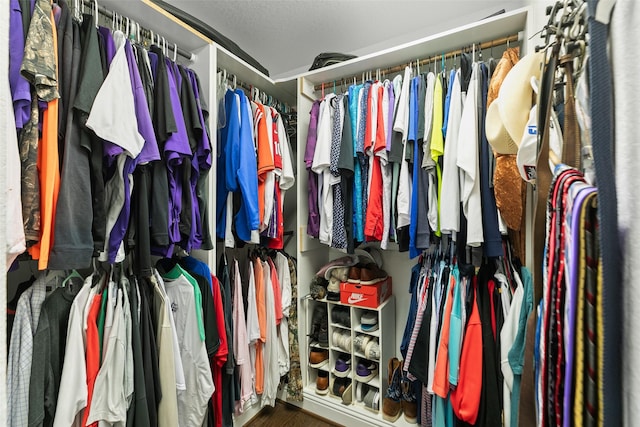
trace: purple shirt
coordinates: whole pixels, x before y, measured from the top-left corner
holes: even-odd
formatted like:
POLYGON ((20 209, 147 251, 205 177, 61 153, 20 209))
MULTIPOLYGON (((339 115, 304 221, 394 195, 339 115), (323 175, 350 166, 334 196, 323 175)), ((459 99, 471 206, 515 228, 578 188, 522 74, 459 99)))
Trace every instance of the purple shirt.
POLYGON ((109 237, 108 256, 110 262, 115 262, 115 260, 118 248, 123 240, 129 223, 131 199, 130 177, 138 164, 145 163, 156 160, 161 160, 148 106, 134 52, 130 43, 127 39, 124 48, 128 64, 129 74, 133 90, 135 110, 138 126, 138 131, 145 141, 142 149, 139 155, 134 159, 127 157, 124 168, 124 205, 109 237))
POLYGON ((168 76, 171 105, 177 127, 177 132, 171 134, 167 140, 164 147, 165 158, 167 163, 169 191, 169 235, 171 243, 178 243, 181 241, 179 228, 180 220, 180 215, 182 208, 182 191, 181 166, 183 157, 192 157, 191 151, 187 135, 186 128, 179 97, 174 70, 170 60, 165 59, 168 76))
MULTIPOLYGON (((194 154, 193 164, 197 166, 197 174, 196 185, 201 173, 203 173, 210 170, 212 164, 211 147, 201 102, 196 75, 194 71, 187 69, 186 71, 189 78, 196 102, 201 131, 198 137, 196 151, 194 154)), ((195 220, 195 234, 193 240, 193 248, 200 248, 204 239, 203 220, 197 196, 197 188, 194 188, 194 208, 193 208, 195 220)))
POLYGON ((115 55, 116 51, 115 43, 110 29, 105 27, 100 26, 97 31, 103 36, 105 50, 107 65, 109 67, 115 55))
POLYGON ((318 175, 311 170, 317 139, 317 130, 320 101, 316 100, 313 104, 310 114, 310 120, 304 159, 309 174, 308 181, 308 204, 309 208, 307 230, 307 234, 316 238, 319 236, 320 222, 320 216, 318 202, 318 175))
POLYGON ((24 54, 24 29, 23 29, 21 8, 18 0, 11 0, 10 7, 9 57, 9 80, 14 110, 16 127, 18 129, 22 129, 29 120, 31 99, 30 86, 27 80, 21 75, 20 70, 24 54))

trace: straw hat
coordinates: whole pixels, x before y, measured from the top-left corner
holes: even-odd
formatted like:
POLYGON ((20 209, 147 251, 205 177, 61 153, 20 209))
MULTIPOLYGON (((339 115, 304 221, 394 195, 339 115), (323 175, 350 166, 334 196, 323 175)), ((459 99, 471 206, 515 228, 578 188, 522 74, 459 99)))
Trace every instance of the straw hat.
POLYGON ((544 59, 544 51, 529 54, 516 63, 505 78, 500 88, 498 98, 490 106, 487 112, 485 129, 487 138, 493 149, 499 154, 513 154, 517 153, 523 133, 527 123, 532 104, 532 95, 533 91, 530 82, 532 76, 539 79, 544 59))

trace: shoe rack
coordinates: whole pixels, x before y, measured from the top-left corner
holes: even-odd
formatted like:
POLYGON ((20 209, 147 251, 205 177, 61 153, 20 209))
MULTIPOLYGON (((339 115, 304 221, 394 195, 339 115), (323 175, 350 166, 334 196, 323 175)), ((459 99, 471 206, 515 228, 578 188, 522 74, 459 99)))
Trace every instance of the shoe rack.
MULTIPOLYGON (((363 418, 378 421, 374 424, 386 423, 382 417, 382 402, 388 387, 388 378, 387 367, 389 359, 395 356, 396 330, 396 321, 395 298, 392 296, 375 309, 345 304, 325 299, 315 300, 310 297, 304 299, 307 329, 306 338, 307 355, 311 353, 312 349, 328 349, 329 362, 322 367, 314 368, 307 362, 305 371, 306 379, 305 385, 306 396, 312 395, 324 405, 356 412, 363 418), (319 311, 318 306, 325 306, 327 310, 321 309, 326 316, 328 345, 322 345, 311 334, 318 326, 319 319, 313 313, 319 311), (329 392, 325 394, 318 393, 316 386, 319 371, 329 372, 329 392), (365 371, 357 372, 360 363, 370 366, 373 362, 378 371, 363 378, 365 371), (349 362, 349 373, 341 376, 336 366, 339 359, 349 362), (361 323, 361 319, 366 313, 371 321, 374 317, 378 323, 375 330, 361 323), (348 324, 343 316, 337 315, 336 312, 348 312, 348 324), (377 393, 377 406, 373 401, 377 393)), ((401 418, 391 425, 404 425, 401 418)))

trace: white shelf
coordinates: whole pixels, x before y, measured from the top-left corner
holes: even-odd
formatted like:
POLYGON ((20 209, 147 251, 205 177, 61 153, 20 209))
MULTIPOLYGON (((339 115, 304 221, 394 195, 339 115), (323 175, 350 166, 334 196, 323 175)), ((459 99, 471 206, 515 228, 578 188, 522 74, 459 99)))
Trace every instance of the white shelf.
POLYGON ((356 381, 379 389, 381 385, 380 377, 380 373, 378 371, 378 374, 369 381, 363 381, 359 380, 357 376, 354 376, 355 380, 356 381))

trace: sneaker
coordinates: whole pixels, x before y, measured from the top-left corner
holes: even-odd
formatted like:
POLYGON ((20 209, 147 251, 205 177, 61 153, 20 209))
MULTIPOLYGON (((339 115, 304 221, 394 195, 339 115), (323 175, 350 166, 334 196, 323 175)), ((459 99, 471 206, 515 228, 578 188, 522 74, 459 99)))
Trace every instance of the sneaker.
POLYGON ((341 356, 336 359, 335 365, 333 370, 333 374, 340 378, 344 378, 350 375, 351 369, 351 360, 345 356, 341 356))
POLYGON ((362 314, 360 318, 361 325, 361 329, 365 332, 372 332, 378 330, 378 317, 376 312, 367 311, 362 314))
POLYGON ((328 364, 329 360, 329 355, 328 350, 325 349, 311 348, 309 358, 309 366, 313 368, 320 368, 328 364))
POLYGON ((350 327, 351 323, 350 316, 350 311, 348 307, 337 306, 332 309, 331 314, 332 322, 340 325, 346 327, 350 327))
POLYGON ((379 408, 379 391, 374 388, 369 388, 363 398, 363 402, 366 408, 373 411, 378 412, 379 408))
POLYGON ((401 401, 402 397, 401 382, 401 369, 402 363, 395 357, 389 360, 388 371, 388 388, 382 404, 383 419, 390 422, 395 422, 400 416, 402 412, 402 406, 401 401))
POLYGON ((361 266, 361 264, 357 264, 357 265, 350 267, 348 275, 348 283, 359 284, 360 284, 361 266))
POLYGON ((363 361, 357 365, 356 370, 356 377, 359 381, 366 382, 371 380, 378 375, 378 368, 376 363, 367 361, 363 361))
POLYGON ((370 360, 379 360, 380 358, 380 349, 379 344, 376 340, 372 340, 367 343, 364 353, 365 357, 370 360))
POLYGON ((334 330, 332 333, 332 345, 335 347, 339 347, 346 351, 350 351, 351 340, 349 332, 344 331, 340 330, 334 330))
POLYGON ((363 334, 357 334, 354 338, 353 343, 355 350, 360 353, 365 354, 366 349, 367 345, 372 339, 369 335, 363 334))
POLYGON ((316 393, 320 395, 326 395, 329 391, 329 373, 325 371, 319 370, 318 372, 318 376, 316 382, 316 393))
POLYGON ((371 263, 361 268, 360 279, 360 285, 370 285, 378 283, 387 279, 387 273, 376 265, 375 263, 371 263))

